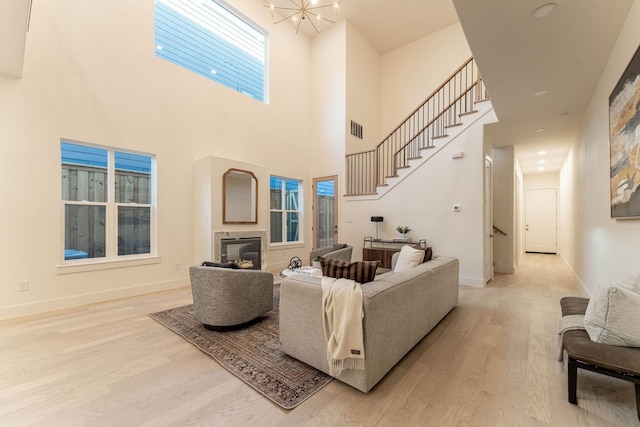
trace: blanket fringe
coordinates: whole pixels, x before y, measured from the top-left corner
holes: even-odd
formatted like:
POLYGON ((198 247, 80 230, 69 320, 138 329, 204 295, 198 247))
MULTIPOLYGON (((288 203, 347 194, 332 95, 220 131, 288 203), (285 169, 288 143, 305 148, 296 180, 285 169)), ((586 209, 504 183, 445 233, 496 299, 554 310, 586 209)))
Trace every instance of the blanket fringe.
POLYGON ((362 358, 348 358, 346 359, 336 359, 330 360, 329 367, 331 376, 337 376, 341 374, 343 370, 349 369, 356 370, 365 370, 365 360, 362 358))

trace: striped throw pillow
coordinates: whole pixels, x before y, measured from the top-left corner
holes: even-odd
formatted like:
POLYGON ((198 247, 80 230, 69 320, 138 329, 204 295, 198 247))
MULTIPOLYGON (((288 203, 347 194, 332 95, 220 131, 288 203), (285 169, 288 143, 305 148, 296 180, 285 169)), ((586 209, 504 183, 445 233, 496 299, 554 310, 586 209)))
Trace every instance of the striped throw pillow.
POLYGON ((353 280, 358 283, 363 284, 374 280, 377 269, 381 261, 358 261, 350 263, 340 260, 329 258, 322 258, 321 256, 320 260, 323 276, 335 278, 344 278, 353 280))

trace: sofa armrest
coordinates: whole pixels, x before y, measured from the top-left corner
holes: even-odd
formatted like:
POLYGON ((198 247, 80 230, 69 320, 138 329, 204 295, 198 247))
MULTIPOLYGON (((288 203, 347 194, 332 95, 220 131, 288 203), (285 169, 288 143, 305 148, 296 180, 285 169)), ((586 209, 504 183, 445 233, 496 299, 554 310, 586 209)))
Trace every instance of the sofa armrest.
POLYGON ((337 259, 346 262, 351 262, 353 247, 354 246, 348 245, 346 247, 335 250, 332 247, 315 249, 310 252, 310 263, 317 257, 322 257, 326 258, 337 259))

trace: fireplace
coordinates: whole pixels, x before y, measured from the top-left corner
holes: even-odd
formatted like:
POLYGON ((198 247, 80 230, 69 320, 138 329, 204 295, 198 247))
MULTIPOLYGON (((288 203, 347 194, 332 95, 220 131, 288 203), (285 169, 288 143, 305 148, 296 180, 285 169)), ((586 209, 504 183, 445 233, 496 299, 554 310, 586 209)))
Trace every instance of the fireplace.
POLYGON ((266 230, 247 230, 245 231, 213 231, 213 260, 217 262, 233 262, 237 260, 251 261, 251 269, 267 271, 267 234, 266 230))
POLYGON ((260 237, 246 237, 244 238, 226 238, 221 239, 220 261, 223 263, 232 262, 237 262, 240 267, 250 269, 261 270, 261 249, 262 243, 260 237))

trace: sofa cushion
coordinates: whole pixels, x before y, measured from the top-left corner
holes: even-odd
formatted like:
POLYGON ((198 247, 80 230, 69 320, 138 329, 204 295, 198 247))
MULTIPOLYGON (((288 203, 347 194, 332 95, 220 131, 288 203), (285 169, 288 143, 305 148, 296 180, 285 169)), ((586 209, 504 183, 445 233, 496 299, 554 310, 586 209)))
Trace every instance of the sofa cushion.
POLYGON ((349 263, 336 259, 320 257, 320 260, 323 276, 335 278, 344 278, 353 280, 361 284, 373 281, 375 277, 376 271, 381 261, 358 261, 349 263))
POLYGON ((404 245, 401 249, 396 263, 393 271, 398 272, 410 269, 422 263, 424 259, 425 251, 421 249, 416 249, 413 247, 408 245, 404 245))
POLYGON ((598 343, 626 347, 640 347, 640 295, 618 287, 600 288, 590 300, 585 313, 584 324, 591 340, 598 343))

